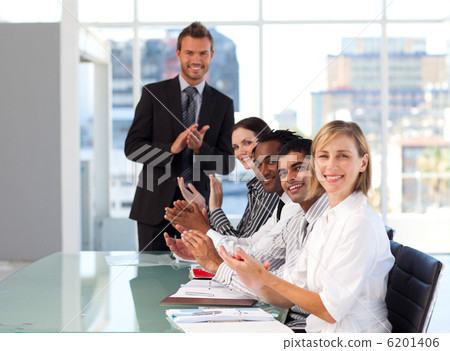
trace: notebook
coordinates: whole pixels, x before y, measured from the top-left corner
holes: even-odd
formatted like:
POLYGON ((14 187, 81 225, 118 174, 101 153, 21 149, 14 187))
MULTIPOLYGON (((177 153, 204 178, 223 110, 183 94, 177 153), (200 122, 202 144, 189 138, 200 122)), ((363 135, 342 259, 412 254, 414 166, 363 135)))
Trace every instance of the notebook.
POLYGON ((178 291, 162 300, 161 303, 193 304, 194 305, 223 305, 246 306, 251 306, 256 301, 251 298, 241 293, 229 289, 218 283, 211 280, 200 280, 196 279, 188 282, 188 283, 181 285, 178 291))

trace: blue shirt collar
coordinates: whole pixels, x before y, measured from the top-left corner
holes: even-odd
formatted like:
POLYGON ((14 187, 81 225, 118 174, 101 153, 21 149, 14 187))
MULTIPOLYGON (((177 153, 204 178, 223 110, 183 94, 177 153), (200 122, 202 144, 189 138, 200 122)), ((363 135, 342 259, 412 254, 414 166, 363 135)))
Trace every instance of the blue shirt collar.
MULTIPOLYGON (((200 96, 202 96, 206 81, 203 79, 199 84, 192 86, 196 88, 200 96)), ((179 74, 180 87, 181 91, 182 91, 189 86, 190 86, 188 82, 183 78, 181 74, 179 74)))

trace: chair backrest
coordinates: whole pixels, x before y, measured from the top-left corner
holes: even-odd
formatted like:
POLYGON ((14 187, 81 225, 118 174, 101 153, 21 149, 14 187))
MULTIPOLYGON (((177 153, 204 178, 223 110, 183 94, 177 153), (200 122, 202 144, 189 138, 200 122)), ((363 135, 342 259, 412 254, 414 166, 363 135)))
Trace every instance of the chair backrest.
POLYGON ((437 289, 436 288, 443 265, 440 261, 424 253, 409 247, 400 244, 394 241, 390 241, 391 251, 395 258, 395 263, 389 274, 386 301, 388 312, 388 318, 392 325, 392 332, 403 333, 415 333, 426 332, 434 307, 437 289))
POLYGON ((385 226, 386 232, 388 236, 389 240, 393 240, 394 235, 395 231, 394 229, 388 226, 385 226))

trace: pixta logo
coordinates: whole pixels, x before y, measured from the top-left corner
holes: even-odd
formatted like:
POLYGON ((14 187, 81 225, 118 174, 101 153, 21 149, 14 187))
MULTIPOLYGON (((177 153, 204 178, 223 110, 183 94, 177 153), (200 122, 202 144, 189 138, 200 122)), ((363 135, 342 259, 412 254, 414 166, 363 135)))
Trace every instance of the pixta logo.
MULTIPOLYGON (((126 157, 133 162, 144 164, 145 172, 142 172, 136 185, 149 191, 154 191, 155 185, 159 186, 173 175, 171 166, 174 155, 169 152, 160 149, 149 145, 144 145, 126 157), (161 169, 164 169, 163 175, 162 173, 161 169)), ((202 172, 207 175, 212 174, 224 174, 224 158, 228 156, 228 164, 234 168, 234 156, 212 155, 195 155, 192 156, 192 182, 200 181, 202 172)), ((126 181, 135 185, 136 168, 131 163, 127 166, 126 181)))
MULTIPOLYGON (((157 185, 161 184, 165 181, 170 178, 171 174, 171 162, 172 155, 170 152, 164 151, 158 148, 153 147, 153 148, 149 145, 144 145, 134 152, 128 156, 128 159, 138 163, 142 163, 146 170, 145 189, 149 191, 154 191, 154 174, 155 176, 154 168, 164 166, 164 172, 157 180, 157 185)), ((144 181, 143 177, 140 177, 137 186, 143 188, 144 188, 144 181)))

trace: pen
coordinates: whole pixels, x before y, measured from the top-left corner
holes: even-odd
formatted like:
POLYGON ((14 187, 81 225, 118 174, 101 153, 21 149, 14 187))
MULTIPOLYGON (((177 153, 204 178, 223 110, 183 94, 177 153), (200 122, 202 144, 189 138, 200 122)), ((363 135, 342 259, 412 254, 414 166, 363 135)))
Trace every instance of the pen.
POLYGON ((195 312, 191 315, 213 315, 221 313, 221 311, 213 311, 209 312, 195 312))
POLYGON ((211 293, 200 292, 196 292, 186 291, 185 293, 186 295, 195 296, 205 296, 212 297, 215 295, 211 293))

